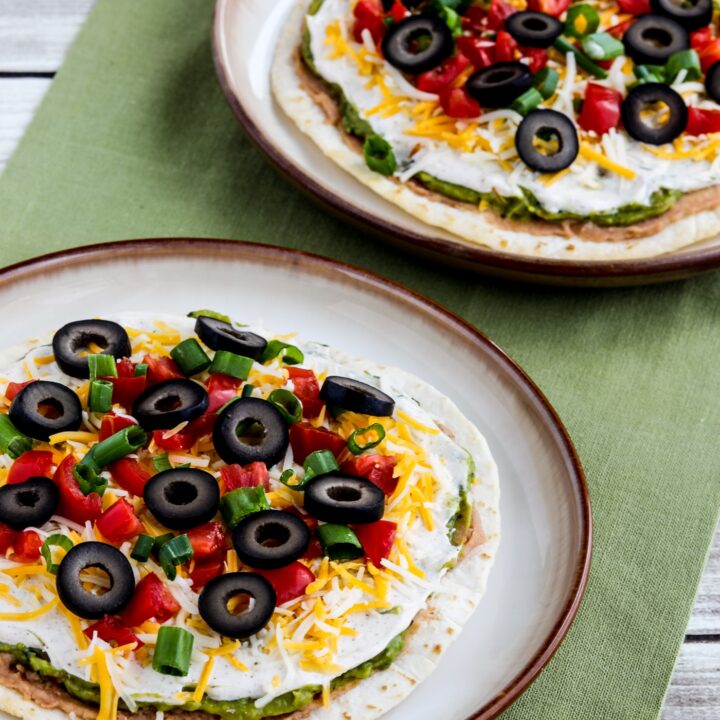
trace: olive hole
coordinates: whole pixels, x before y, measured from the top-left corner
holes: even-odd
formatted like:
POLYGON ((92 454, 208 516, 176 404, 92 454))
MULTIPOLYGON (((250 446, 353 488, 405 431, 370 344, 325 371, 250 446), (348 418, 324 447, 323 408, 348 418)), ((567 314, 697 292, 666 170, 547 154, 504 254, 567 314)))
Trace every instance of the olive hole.
POLYGON ((54 420, 64 416, 64 409, 61 403, 57 399, 49 398, 38 402, 37 409, 38 414, 47 419, 54 420))
POLYGON ((533 146, 536 151, 545 156, 552 156, 560 152, 562 148, 562 140, 560 134, 553 128, 539 128, 533 139, 533 146))
POLYGON ((513 77, 515 73, 511 70, 505 69, 501 69, 487 74, 486 79, 486 84, 499 84, 504 83, 513 77))
POLYGON ((668 31, 662 28, 654 27, 650 27, 643 31, 641 35, 642 39, 657 48, 664 48, 669 46, 673 43, 673 39, 668 31))
POLYGON ((179 506, 186 505, 194 501, 199 494, 195 485, 185 481, 177 480, 168 484, 164 491, 164 496, 169 504, 179 506))
POLYGON ((233 329, 224 330, 223 333, 241 341, 245 341, 246 337, 246 334, 233 328, 233 329))
POLYGON ((18 504, 23 507, 31 508, 35 506, 39 501, 39 493, 35 490, 26 490, 20 492, 15 496, 18 504))
POLYGON ((643 124, 651 128, 660 128, 667 124, 671 118, 671 114, 670 109, 664 101, 647 102, 643 107, 640 114, 640 119, 643 124))
POLYGON ((336 486, 328 489, 327 494, 333 500, 337 502, 356 502, 360 500, 362 495, 360 491, 357 488, 344 486, 336 486))
POLYGON ((257 543, 265 547, 272 548, 279 547, 286 544, 290 538, 290 532, 286 526, 278 523, 268 523, 261 526, 256 530, 255 539, 257 543))
POLYGON ((257 420, 250 418, 239 423, 236 429, 236 433, 238 438, 243 444, 253 446, 259 445, 264 439, 266 434, 266 430, 263 424, 257 420))
POLYGON ((227 609, 229 613, 236 616, 252 611, 255 605, 255 598, 247 592, 240 592, 228 598, 227 605, 227 609))
POLYGON ((108 339, 99 335, 89 333, 91 334, 81 334, 79 337, 75 338, 72 344, 72 351, 76 353, 85 352, 94 352, 95 348, 90 346, 95 346, 103 350, 107 349, 108 345, 108 339))
POLYGON ((543 31, 547 29, 547 23, 540 18, 532 17, 527 19, 523 22, 523 26, 528 30, 535 31, 543 31))
POLYGON ((432 36, 426 29, 420 29, 408 36, 405 45, 405 50, 414 55, 421 53, 429 48, 432 43, 432 36))
POLYGON ((111 590, 113 586, 112 576, 101 566, 88 565, 79 573, 79 578, 86 592, 97 596, 101 596, 111 590))
POLYGON ((168 395, 158 399, 154 404, 154 408, 159 412, 164 413, 174 411, 182 406, 182 402, 178 395, 168 395))

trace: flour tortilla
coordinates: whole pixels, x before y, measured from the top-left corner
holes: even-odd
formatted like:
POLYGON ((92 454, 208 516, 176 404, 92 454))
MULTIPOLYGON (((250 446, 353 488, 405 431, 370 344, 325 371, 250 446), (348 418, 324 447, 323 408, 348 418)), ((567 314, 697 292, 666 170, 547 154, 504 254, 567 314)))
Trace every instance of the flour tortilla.
MULTIPOLYGON (((329 707, 323 708, 318 702, 284 717, 288 720, 372 720, 381 716, 400 702, 436 668, 443 653, 458 636, 482 597, 500 540, 499 487, 497 468, 485 439, 450 399, 425 382, 410 373, 394 369, 393 377, 398 389, 416 400, 458 444, 470 453, 475 463, 475 481, 470 489, 469 498, 473 505, 473 533, 457 565, 444 576, 441 589, 431 595, 425 608, 417 616, 407 635, 403 650, 389 668, 334 692, 329 707)), ((47 693, 41 690, 47 683, 21 688, 24 692, 5 686, 7 675, 0 671, 0 710, 19 718, 45 720, 74 720, 72 712, 78 720, 93 719, 95 710, 73 698, 58 686, 47 693), (62 697, 62 709, 52 708, 53 698, 62 697)), ((203 712, 186 713, 165 711, 165 720, 210 720, 213 716, 203 712)), ((367 372, 380 377, 387 372, 387 367, 364 362, 367 372)), ((119 717, 154 720, 154 710, 136 714, 119 713, 119 717)))
POLYGON ((302 131, 314 141, 326 156, 376 193, 429 225, 439 227, 470 243, 498 251, 541 258, 582 261, 595 260, 627 260, 660 255, 720 234, 720 202, 716 188, 690 193, 681 199, 675 209, 658 218, 624 228, 603 228, 589 224, 583 226, 536 221, 517 223, 502 220, 493 211, 480 211, 472 205, 449 201, 436 194, 414 190, 411 185, 401 183, 372 171, 366 166, 362 153, 348 142, 348 136, 339 124, 333 122, 310 91, 302 66, 297 62, 307 4, 306 0, 301 0, 291 13, 278 41, 272 72, 272 84, 275 97, 280 106, 302 131))

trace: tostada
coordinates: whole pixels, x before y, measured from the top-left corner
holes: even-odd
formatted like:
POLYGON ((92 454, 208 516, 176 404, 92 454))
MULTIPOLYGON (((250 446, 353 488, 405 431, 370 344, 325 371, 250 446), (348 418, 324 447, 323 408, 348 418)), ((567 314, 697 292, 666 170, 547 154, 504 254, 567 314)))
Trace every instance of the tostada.
POLYGON ((583 260, 636 258, 661 254, 711 237, 720 232, 720 44, 713 0, 590 0, 571 4, 568 0, 489 0, 304 0, 294 9, 278 42, 272 76, 275 97, 288 116, 335 162, 379 194, 425 222, 492 249, 542 257, 583 260))
POLYGON ((418 378, 323 345, 236 324, 215 312, 201 311, 186 317, 134 313, 75 321, 0 356, 0 674, 0 710, 22 718, 109 720, 119 717, 259 720, 264 717, 366 719, 381 716, 430 674, 481 598, 499 541, 498 474, 485 440, 449 399, 418 378))

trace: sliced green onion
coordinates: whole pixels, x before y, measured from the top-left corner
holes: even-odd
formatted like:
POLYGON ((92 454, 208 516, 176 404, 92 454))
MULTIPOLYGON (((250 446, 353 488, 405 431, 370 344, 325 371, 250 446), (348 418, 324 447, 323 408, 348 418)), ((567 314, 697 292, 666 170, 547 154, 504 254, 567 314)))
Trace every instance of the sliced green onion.
POLYGON ((106 380, 101 380, 95 379, 90 382, 88 398, 88 407, 91 412, 102 413, 108 413, 112 408, 113 384, 106 380))
POLYGON ((207 317, 231 324, 232 324, 231 318, 228 316, 211 310, 204 309, 200 310, 189 312, 187 316, 191 318, 207 317))
POLYGON ((305 459, 304 464, 304 474, 302 486, 306 485, 309 481, 315 477, 340 470, 335 457, 330 450, 319 450, 310 453, 305 459))
POLYGON ((300 489, 302 485, 302 480, 298 479, 294 470, 290 469, 286 469, 286 470, 282 472, 279 478, 280 482, 292 489, 300 489), (294 483, 290 482, 292 478, 296 478, 294 483))
POLYGON ((248 383, 246 383, 243 387, 241 393, 241 397, 251 397, 255 388, 252 384, 248 383))
POLYGON ((318 527, 317 532, 324 554, 333 560, 344 561, 355 559, 362 556, 364 553, 362 546, 356 534, 348 527, 343 525, 329 524, 323 524, 318 527))
POLYGON ((160 551, 165 544, 173 539, 175 536, 173 533, 169 532, 154 538, 153 547, 150 552, 156 557, 158 557, 160 551))
POLYGON ((147 364, 142 363, 138 363, 135 367, 135 376, 138 377, 147 376, 149 367, 147 364))
POLYGON ((220 503, 220 511, 227 525, 233 530, 241 520, 248 515, 270 508, 263 486, 259 486, 250 488, 246 487, 233 490, 222 497, 220 503))
POLYGON ((453 37, 457 37, 462 34, 462 20, 459 14, 452 8, 444 4, 443 3, 438 13, 440 17, 446 24, 451 31, 453 37))
POLYGON ((624 54, 624 46, 622 42, 608 33, 603 32, 588 35, 582 39, 581 43, 584 51, 591 60, 611 60, 624 54))
POLYGON ((593 62, 583 53, 562 37, 558 37, 553 44, 555 48, 565 55, 570 52, 575 55, 577 64, 589 73, 600 79, 605 79, 608 75, 605 70, 593 62))
POLYGON ((702 75, 700 60, 697 52, 693 49, 689 49, 674 53, 668 60, 665 67, 665 75, 668 83, 673 83, 678 75, 683 69, 686 73, 684 81, 695 81, 700 79, 702 75))
POLYGON ((545 67, 533 76, 533 83, 543 98, 544 99, 549 99, 555 93, 559 80, 559 74, 554 68, 545 67))
POLYGON ((123 429, 94 446, 88 454, 92 454, 93 460, 99 468, 104 468, 116 461, 136 451, 145 445, 148 439, 147 433, 138 425, 133 425, 123 429))
POLYGON ((210 367, 211 361, 209 357, 202 348, 195 338, 189 338, 179 343, 170 351, 170 355, 179 367, 183 374, 187 376, 197 375, 210 367))
POLYGON ((173 469, 173 467, 169 461, 167 452, 152 457, 152 463, 154 468, 158 473, 173 469))
POLYGON ((523 93, 513 101, 510 107, 514 110, 522 115, 526 115, 541 104, 543 100, 543 96, 535 87, 531 87, 530 89, 523 93))
POLYGON ((73 474, 81 491, 85 495, 94 492, 102 496, 107 488, 108 484, 108 480, 100 474, 101 470, 89 462, 85 463, 81 462, 77 464, 73 470, 73 474))
POLYGON ((33 446, 33 440, 22 433, 17 429, 6 414, 0 415, 0 452, 8 455, 12 459, 16 459, 25 452, 31 450, 33 446))
POLYGON ((263 364, 275 358, 282 353, 281 362, 290 365, 301 364, 304 360, 304 355, 300 349, 293 345, 277 340, 270 340, 265 350, 257 362, 263 364))
POLYGON ((366 138, 363 148, 364 158, 369 169, 382 175, 387 176, 392 176, 397 167, 396 159, 391 145, 384 138, 374 133, 366 138))
POLYGON ((158 557, 161 566, 165 572, 169 580, 174 580, 177 575, 177 566, 187 563, 192 559, 194 550, 187 534, 181 534, 164 543, 159 550, 158 557))
POLYGON ((214 357, 210 369, 210 373, 221 373, 239 379, 243 380, 247 379, 253 364, 253 359, 230 352, 219 350, 214 357))
POLYGON ((93 354, 88 356, 89 377, 91 381, 99 377, 117 377, 117 367, 115 359, 112 355, 104 354, 93 354))
POLYGON ((45 559, 47 572, 53 574, 57 574, 60 564, 53 561, 52 552, 52 547, 58 547, 68 552, 74 545, 72 541, 68 536, 61 534, 53 534, 46 539, 41 548, 42 557, 45 559))
POLYGON ((280 412, 288 424, 292 424, 301 420, 303 409, 302 404, 298 397, 292 392, 286 389, 275 389, 269 395, 267 400, 275 406, 280 412))
POLYGON ((189 670, 194 640, 193 634, 183 628, 175 626, 161 626, 158 632, 152 666, 155 671, 162 674, 180 677, 186 676, 189 670))
POLYGON ((375 423, 367 427, 355 430, 349 437, 347 441, 347 447, 350 452, 355 455, 359 455, 365 451, 377 447, 385 437, 385 428, 379 423, 375 423), (375 433, 377 439, 369 441, 362 445, 358 442, 358 438, 371 433, 375 433))
POLYGON ((146 562, 149 558, 155 544, 155 538, 143 534, 138 537, 131 554, 131 558, 132 558, 140 562, 146 562))
POLYGON ((655 65, 637 65, 633 67, 633 72, 639 83, 650 82, 656 82, 663 83, 666 81, 665 70, 665 66, 655 65))
POLYGON ((567 12, 565 24, 565 34, 572 37, 580 38, 593 33, 598 29, 600 22, 600 17, 596 9, 589 4, 579 4, 571 5, 567 12))

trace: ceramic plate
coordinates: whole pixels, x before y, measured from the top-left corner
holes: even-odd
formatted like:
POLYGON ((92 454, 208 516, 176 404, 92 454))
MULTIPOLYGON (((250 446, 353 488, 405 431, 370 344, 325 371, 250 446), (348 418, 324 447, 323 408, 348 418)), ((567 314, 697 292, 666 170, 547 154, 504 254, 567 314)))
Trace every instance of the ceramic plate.
POLYGON ((565 285, 596 285, 610 286, 644 284, 687 277, 720 266, 720 237, 656 258, 627 261, 604 261, 584 262, 537 259, 493 251, 474 245, 459 237, 425 224, 379 196, 329 160, 284 114, 274 101, 270 86, 270 71, 276 39, 285 19, 297 0, 217 0, 213 36, 215 64, 223 90, 236 116, 251 138, 285 176, 320 202, 327 209, 407 249, 457 266, 511 279, 565 285))
POLYGON ((456 643, 448 650, 436 672, 386 718, 394 720, 491 718, 514 700, 546 664, 571 624, 585 587, 590 557, 590 507, 582 469, 566 431, 551 406, 522 370, 486 337, 436 305, 380 277, 323 258, 273 247, 225 241, 169 239, 100 245, 47 256, 0 271, 0 304, 3 308, 2 346, 9 346, 71 320, 125 310, 182 313, 202 307, 214 308, 249 322, 258 320, 278 332, 298 331, 307 338, 335 345, 379 362, 396 365, 419 375, 454 400, 486 437, 500 470, 502 539, 485 598, 456 643))

